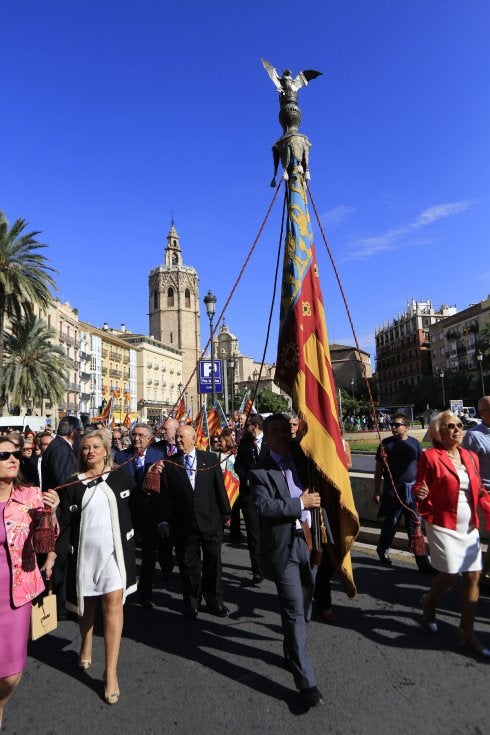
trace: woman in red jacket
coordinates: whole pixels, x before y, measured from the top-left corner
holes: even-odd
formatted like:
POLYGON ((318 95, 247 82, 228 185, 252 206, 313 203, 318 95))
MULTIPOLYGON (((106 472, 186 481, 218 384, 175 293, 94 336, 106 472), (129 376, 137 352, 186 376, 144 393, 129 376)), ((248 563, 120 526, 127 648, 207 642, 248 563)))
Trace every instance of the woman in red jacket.
POLYGON ((463 434, 463 427, 459 418, 449 410, 435 416, 429 427, 429 435, 434 446, 423 453, 419 463, 414 491, 419 503, 420 514, 425 520, 432 565, 439 573, 434 578, 430 591, 423 599, 423 613, 424 621, 432 632, 437 632, 436 609, 441 595, 454 584, 458 575, 462 574, 462 611, 458 634, 460 642, 469 645, 477 654, 490 657, 490 649, 484 648, 474 633, 474 619, 479 593, 479 579, 482 566, 482 559, 478 527, 477 505, 481 504, 485 513, 487 528, 490 524, 489 497, 482 485, 477 455, 458 446, 463 434))

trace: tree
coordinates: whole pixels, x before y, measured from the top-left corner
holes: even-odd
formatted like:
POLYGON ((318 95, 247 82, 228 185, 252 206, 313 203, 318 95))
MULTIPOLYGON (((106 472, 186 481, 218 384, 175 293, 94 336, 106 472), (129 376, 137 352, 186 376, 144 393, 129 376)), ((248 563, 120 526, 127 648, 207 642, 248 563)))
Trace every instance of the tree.
POLYGON ((51 342, 56 336, 55 331, 44 322, 31 313, 24 319, 15 323, 11 333, 5 334, 5 351, 3 371, 1 375, 0 389, 4 395, 10 395, 13 402, 20 405, 25 405, 29 408, 36 405, 42 406, 43 398, 54 403, 62 399, 67 379, 68 371, 67 359, 62 347, 51 342))
POLYGON ((256 405, 257 411, 260 413, 281 413, 290 410, 289 404, 287 400, 284 396, 275 393, 269 389, 265 389, 257 394, 256 405))
POLYGON ((4 212, 0 211, 0 375, 3 375, 6 318, 20 322, 24 314, 30 314, 34 303, 45 309, 51 302, 52 298, 49 288, 57 288, 51 273, 57 272, 48 265, 47 259, 37 251, 48 246, 37 242, 36 237, 41 233, 35 231, 23 234, 28 223, 23 219, 17 219, 10 229, 4 212))

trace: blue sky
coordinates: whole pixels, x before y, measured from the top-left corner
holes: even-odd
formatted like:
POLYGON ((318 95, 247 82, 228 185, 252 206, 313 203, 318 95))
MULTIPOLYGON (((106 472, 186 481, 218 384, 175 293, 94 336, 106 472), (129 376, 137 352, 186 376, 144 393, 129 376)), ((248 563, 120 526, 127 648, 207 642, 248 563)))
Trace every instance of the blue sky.
MULTIPOLYGON (((50 246, 46 253, 59 273, 59 297, 78 307, 81 319, 148 333, 147 274, 161 261, 173 211, 186 263, 199 270, 201 298, 211 289, 222 307, 258 231, 273 195, 271 145, 280 135, 277 94, 259 61, 262 56, 281 70, 319 69, 324 74, 299 93, 303 119, 301 130, 311 139, 311 190, 345 289, 360 344, 374 355, 374 328, 404 309, 407 300, 431 298, 435 306, 446 303, 462 308, 490 294, 489 234, 490 230, 490 3, 486 0, 387 0, 240 1, 88 0, 83 2, 0 0, 3 113, 0 119, 0 204, 10 221, 23 216, 50 246)), ((230 328, 239 338, 242 352, 258 358, 263 351, 281 217, 279 200, 225 318, 230 328)), ((343 304, 315 222, 314 227, 330 340, 354 343, 343 304)), ((278 318, 276 310, 268 357, 275 360, 278 318)), ((208 332, 203 308, 202 335, 208 332)))

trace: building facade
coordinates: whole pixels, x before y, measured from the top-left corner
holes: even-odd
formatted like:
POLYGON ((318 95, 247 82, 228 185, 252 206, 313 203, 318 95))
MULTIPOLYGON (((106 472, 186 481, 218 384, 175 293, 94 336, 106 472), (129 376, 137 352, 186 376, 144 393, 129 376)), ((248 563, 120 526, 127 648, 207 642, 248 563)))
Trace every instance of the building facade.
POLYGON ((430 301, 418 301, 412 300, 407 305, 404 312, 382 326, 376 329, 376 372, 378 399, 379 403, 388 406, 407 401, 410 392, 415 390, 418 383, 424 376, 432 375, 431 346, 429 335, 430 327, 456 312, 456 308, 443 305, 436 310, 430 301))
POLYGON ((332 369, 334 376, 336 387, 347 391, 357 398, 366 397, 368 393, 366 383, 366 378, 369 382, 372 378, 372 370, 370 358, 370 354, 362 350, 357 350, 355 347, 333 343, 329 346, 332 369))

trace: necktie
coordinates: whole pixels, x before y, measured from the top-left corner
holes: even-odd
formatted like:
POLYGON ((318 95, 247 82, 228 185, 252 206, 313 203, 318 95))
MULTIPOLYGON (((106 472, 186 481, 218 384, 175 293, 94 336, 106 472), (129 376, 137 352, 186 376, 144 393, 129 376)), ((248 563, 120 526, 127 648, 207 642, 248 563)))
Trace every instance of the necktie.
POLYGON ((255 461, 258 461, 259 456, 259 452, 258 447, 257 440, 254 440, 253 449, 253 454, 255 461))
POLYGON ((191 480, 192 476, 192 466, 193 464, 191 456, 189 454, 185 454, 187 455, 184 455, 184 463, 189 480, 191 480))

